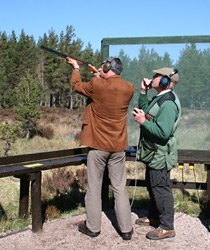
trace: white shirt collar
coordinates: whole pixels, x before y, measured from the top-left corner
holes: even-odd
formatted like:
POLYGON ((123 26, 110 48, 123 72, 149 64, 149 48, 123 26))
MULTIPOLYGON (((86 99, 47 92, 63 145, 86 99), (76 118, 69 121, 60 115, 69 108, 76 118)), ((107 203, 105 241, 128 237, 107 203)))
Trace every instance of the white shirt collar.
POLYGON ((164 94, 172 90, 170 89, 166 89, 168 90, 164 90, 160 92, 157 96, 164 94))

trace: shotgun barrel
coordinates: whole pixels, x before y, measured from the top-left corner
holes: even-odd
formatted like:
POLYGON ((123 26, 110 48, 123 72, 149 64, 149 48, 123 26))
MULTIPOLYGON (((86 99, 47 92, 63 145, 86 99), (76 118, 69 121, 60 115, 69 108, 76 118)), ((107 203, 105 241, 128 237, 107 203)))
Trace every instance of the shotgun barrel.
POLYGON ((53 49, 42 45, 41 44, 40 48, 56 55, 60 57, 65 58, 69 57, 77 61, 79 65, 84 66, 89 70, 94 73, 97 73, 98 71, 95 67, 87 62, 77 58, 72 57, 66 54, 53 49))

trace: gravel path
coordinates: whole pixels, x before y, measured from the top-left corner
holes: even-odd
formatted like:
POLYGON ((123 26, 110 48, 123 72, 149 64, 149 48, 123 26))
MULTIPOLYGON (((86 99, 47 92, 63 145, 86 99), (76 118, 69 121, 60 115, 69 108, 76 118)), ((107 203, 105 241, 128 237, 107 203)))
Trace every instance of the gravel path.
POLYGON ((210 250, 210 233, 200 220, 200 219, 181 213, 175 213, 175 221, 176 237, 170 239, 166 239, 158 241, 152 241, 145 238, 145 234, 151 227, 142 227, 134 224, 137 217, 137 213, 132 213, 132 219, 134 227, 134 233, 131 241, 123 241, 116 231, 114 226, 113 211, 110 211, 108 214, 102 213, 102 225, 101 234, 95 238, 91 238, 78 232, 77 228, 77 224, 81 221, 85 219, 85 214, 81 215, 65 217, 64 219, 58 219, 43 223, 43 231, 39 233, 33 233, 30 227, 25 230, 13 233, 3 234, 0 235, 0 249, 3 250, 69 250, 78 250, 82 249, 89 250, 140 250, 160 250, 158 249, 165 250, 210 250))

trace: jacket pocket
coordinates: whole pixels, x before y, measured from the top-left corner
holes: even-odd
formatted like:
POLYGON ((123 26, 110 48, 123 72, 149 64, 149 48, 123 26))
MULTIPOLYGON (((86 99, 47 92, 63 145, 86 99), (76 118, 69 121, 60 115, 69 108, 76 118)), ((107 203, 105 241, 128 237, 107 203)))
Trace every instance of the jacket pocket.
POLYGON ((157 146, 153 143, 147 140, 142 140, 144 139, 140 140, 138 148, 137 156, 137 160, 138 160, 146 164, 150 163, 154 157, 155 153, 157 150, 157 146))

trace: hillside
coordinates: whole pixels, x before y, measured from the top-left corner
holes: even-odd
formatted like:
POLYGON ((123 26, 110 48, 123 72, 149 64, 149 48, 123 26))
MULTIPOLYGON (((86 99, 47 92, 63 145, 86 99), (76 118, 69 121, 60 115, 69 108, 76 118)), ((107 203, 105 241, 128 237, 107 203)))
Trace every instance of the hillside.
MULTIPOLYGON (((17 138, 16 142, 12 146, 9 155, 14 155, 34 153, 66 149, 70 148, 79 147, 79 137, 83 113, 83 109, 73 110, 62 108, 43 108, 41 111, 41 116, 38 122, 38 127, 42 129, 47 136, 44 137, 36 136, 29 140, 24 138, 17 138)), ((2 109, 0 113, 0 122, 7 120, 16 121, 17 117, 14 111, 6 109, 2 109)), ((3 148, 3 143, 1 145, 3 148)), ((1 146, 0 150, 2 150, 1 146)))

